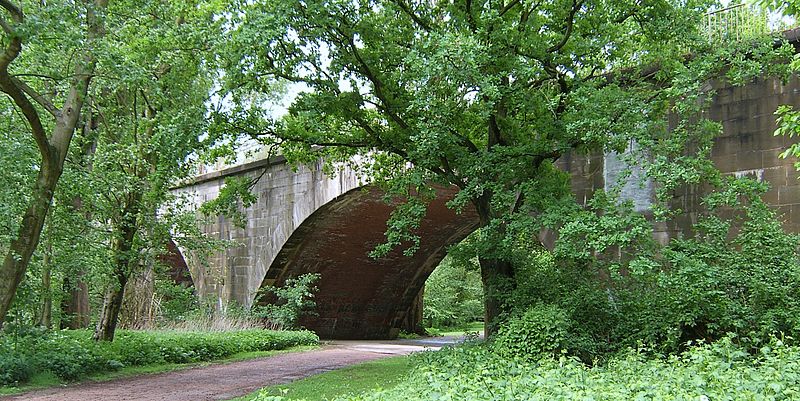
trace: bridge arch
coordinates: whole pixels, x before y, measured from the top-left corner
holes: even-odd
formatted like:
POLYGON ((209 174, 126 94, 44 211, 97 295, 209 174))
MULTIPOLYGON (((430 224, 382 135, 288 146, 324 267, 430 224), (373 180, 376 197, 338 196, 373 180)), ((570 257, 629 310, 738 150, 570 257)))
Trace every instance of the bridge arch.
POLYGON ((398 249, 379 259, 370 258, 367 253, 383 241, 387 218, 395 207, 383 201, 383 193, 375 187, 367 187, 352 190, 321 207, 300 225, 284 245, 267 272, 263 285, 281 286, 287 279, 309 273, 319 273, 316 314, 301 319, 302 326, 315 331, 323 338, 348 339, 382 339, 395 337, 400 329, 412 327, 420 323, 421 316, 417 309, 424 283, 446 254, 448 246, 458 243, 478 227, 478 216, 471 207, 458 214, 446 207, 446 203, 456 192, 455 188, 437 188, 437 197, 429 206, 427 215, 416 232, 421 238, 420 248, 413 256, 406 256, 398 249))
POLYGON ((321 273, 316 300, 317 316, 307 318, 300 323, 327 338, 387 338, 395 336, 399 328, 412 326, 420 321, 421 313, 414 313, 415 303, 428 276, 445 255, 447 246, 457 243, 478 227, 478 220, 473 208, 467 208, 459 215, 445 206, 454 195, 457 188, 437 188, 437 197, 429 206, 429 210, 418 231, 422 244, 415 255, 407 257, 397 250, 378 260, 369 258, 368 252, 384 240, 386 222, 394 206, 384 202, 382 192, 374 186, 364 186, 354 171, 343 168, 333 175, 323 174, 322 163, 294 168, 280 158, 260 160, 199 176, 173 191, 176 195, 185 198, 196 207, 217 197, 227 177, 245 177, 255 181, 252 191, 258 201, 243 210, 246 227, 237 227, 222 216, 200 226, 201 231, 212 238, 233 241, 236 245, 205 257, 183 249, 177 250, 189 268, 196 294, 221 308, 232 301, 249 308, 263 285, 281 285, 289 278, 312 272, 321 273))

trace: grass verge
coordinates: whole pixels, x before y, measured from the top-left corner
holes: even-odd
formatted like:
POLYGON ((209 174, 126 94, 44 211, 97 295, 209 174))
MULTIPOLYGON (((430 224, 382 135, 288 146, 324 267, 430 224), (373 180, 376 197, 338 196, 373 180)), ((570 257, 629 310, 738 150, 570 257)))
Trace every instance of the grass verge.
POLYGON ((349 394, 358 394, 377 389, 390 389, 397 385, 406 374, 411 370, 413 364, 409 356, 398 356, 367 362, 337 370, 319 374, 287 384, 271 386, 231 401, 250 401, 260 394, 282 396, 289 400, 323 401, 349 394))
POLYGON ((443 336, 461 336, 467 333, 483 332, 484 328, 484 322, 473 322, 457 327, 445 328, 437 329, 440 330, 437 334, 443 336))
POLYGON ((243 352, 231 355, 227 357, 210 361, 190 363, 170 363, 124 367, 116 371, 96 373, 90 375, 84 379, 76 381, 65 381, 50 372, 45 372, 34 375, 29 382, 20 386, 8 386, 0 387, 0 396, 17 394, 45 388, 85 382, 100 382, 143 375, 162 373, 212 365, 262 358, 287 353, 310 351, 320 347, 316 345, 309 346, 295 346, 283 350, 263 351, 243 352))

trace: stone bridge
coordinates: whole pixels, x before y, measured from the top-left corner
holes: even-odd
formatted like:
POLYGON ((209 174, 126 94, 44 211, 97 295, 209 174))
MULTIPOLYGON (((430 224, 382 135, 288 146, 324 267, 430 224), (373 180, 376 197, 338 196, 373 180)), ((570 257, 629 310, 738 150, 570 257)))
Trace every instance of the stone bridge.
MULTIPOLYGON (((319 165, 299 168, 296 172, 280 158, 257 161, 197 177, 189 185, 176 190, 187 195, 198 205, 217 196, 225 178, 232 176, 261 177, 253 189, 259 201, 245 210, 246 228, 236 228, 223 217, 201 228, 215 238, 234 241, 239 245, 218 253, 205 262, 190 254, 185 260, 175 254, 175 264, 188 265, 197 292, 205 299, 215 299, 220 305, 233 300, 249 308, 260 288, 265 285, 279 285, 287 278, 310 272, 320 273, 317 316, 305 319, 303 325, 328 338, 391 338, 402 328, 413 329, 420 319, 420 296, 425 280, 443 257, 447 246, 458 242, 477 227, 477 219, 472 210, 458 216, 444 206, 453 189, 439 188, 440 196, 431 206, 429 215, 420 228, 421 248, 413 257, 404 257, 398 250, 379 260, 370 259, 367 252, 384 239, 385 223, 393 207, 382 201, 380 191, 361 184, 353 172, 342 168, 334 177, 323 174, 319 165)), ((725 131, 716 141, 712 154, 713 161, 726 174, 754 177, 772 184, 765 198, 779 213, 787 229, 800 233, 800 184, 793 160, 781 159, 777 156, 788 147, 793 139, 773 136, 776 109, 780 103, 800 106, 800 84, 795 76, 789 83, 771 79, 758 79, 745 86, 735 87, 721 82, 713 83, 718 94, 710 110, 711 118, 722 122, 725 131)), ((579 201, 584 201, 596 190, 614 184, 622 168, 620 158, 613 154, 588 156, 566 155, 556 163, 571 174, 573 190, 579 201)), ((663 241, 685 232, 697 219, 703 189, 690 187, 676 192, 672 204, 688 212, 676 220, 657 228, 663 241)), ((638 210, 646 213, 653 198, 653 185, 630 182, 623 191, 623 196, 633 199, 638 210)))
MULTIPOLYGON (((173 254, 173 264, 187 266, 197 293, 205 300, 212 299, 221 307, 231 300, 250 308, 261 286, 282 284, 286 279, 308 273, 319 273, 316 316, 305 318, 302 324, 325 338, 387 338, 395 336, 400 329, 414 330, 421 321, 421 292, 428 276, 446 254, 446 247, 460 241, 477 227, 477 218, 470 210, 458 215, 444 206, 454 193, 454 189, 438 188, 439 196, 430 206, 428 215, 418 231, 422 239, 419 251, 412 257, 407 257, 397 250, 378 260, 369 257, 368 252, 383 240, 387 220, 393 208, 383 200, 382 193, 374 187, 362 185, 353 171, 343 168, 331 176, 324 174, 320 164, 292 169, 282 157, 261 160, 196 177, 187 185, 176 190, 197 206, 218 196, 226 177, 237 176, 258 180, 252 190, 258 201, 244 210, 247 225, 240 229, 222 216, 200 228, 214 239, 235 241, 236 246, 221 251, 204 260, 191 252, 173 254)), ((178 252, 173 243, 171 250, 178 252)))

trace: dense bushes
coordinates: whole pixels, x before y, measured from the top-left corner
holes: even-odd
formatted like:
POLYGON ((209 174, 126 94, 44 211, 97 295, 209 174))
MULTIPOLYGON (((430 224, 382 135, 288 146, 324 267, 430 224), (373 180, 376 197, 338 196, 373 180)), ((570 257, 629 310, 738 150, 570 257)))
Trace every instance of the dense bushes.
POLYGON ((522 356, 530 356, 536 358, 543 353, 554 353, 564 348, 568 340, 568 328, 569 322, 565 312, 556 306, 547 305, 530 308, 521 315, 510 320, 500 327, 493 344, 499 354, 507 357, 522 356))
MULTIPOLYGON (((567 330, 558 347, 590 364, 620 350, 645 345, 656 353, 671 354, 682 351, 688 341, 712 342, 733 333, 737 342, 754 352, 773 335, 800 338, 800 264, 797 235, 784 232, 775 214, 760 200, 763 185, 750 180, 735 180, 703 199, 708 212, 698 218, 691 236, 674 239, 664 246, 653 241, 651 223, 623 205, 616 208, 607 204, 574 212, 561 229, 561 235, 553 252, 541 249, 521 249, 516 265, 516 287, 508 297, 507 333, 512 328, 516 331, 567 330)), ((535 356, 556 346, 552 341, 505 341, 500 335, 498 343, 513 353, 529 350, 535 356)))
MULTIPOLYGON (((800 349, 775 342, 762 348, 756 359, 727 339, 714 344, 694 347, 679 355, 666 358, 652 358, 647 354, 632 352, 612 358, 604 365, 589 367, 577 360, 564 356, 548 356, 534 362, 498 355, 485 346, 467 346, 420 354, 415 368, 405 380, 392 389, 344 397, 339 400, 361 401, 376 400, 388 401, 439 400, 538 400, 547 401, 602 400, 617 401, 640 400, 794 400, 800 398, 800 349)), ((281 397, 270 397, 265 393, 255 401, 278 401, 281 397)))
POLYGON ((257 305, 253 307, 250 313, 254 316, 266 320, 272 327, 280 329, 295 329, 300 328, 299 321, 303 315, 314 315, 315 302, 314 297, 318 289, 314 284, 322 277, 317 273, 307 273, 294 278, 287 279, 280 288, 270 286, 261 288, 266 292, 260 294, 256 300, 257 305), (264 296, 270 299, 270 294, 274 302, 270 302, 260 305, 264 296))
POLYGON ((89 331, 84 330, 18 335, 0 335, 0 384, 7 385, 26 381, 32 373, 48 371, 65 380, 73 380, 94 372, 112 370, 126 366, 137 366, 166 363, 182 363, 214 360, 242 352, 277 350, 299 345, 318 344, 318 338, 314 333, 306 331, 284 331, 250 330, 227 332, 165 332, 119 331, 113 343, 94 342, 89 331))

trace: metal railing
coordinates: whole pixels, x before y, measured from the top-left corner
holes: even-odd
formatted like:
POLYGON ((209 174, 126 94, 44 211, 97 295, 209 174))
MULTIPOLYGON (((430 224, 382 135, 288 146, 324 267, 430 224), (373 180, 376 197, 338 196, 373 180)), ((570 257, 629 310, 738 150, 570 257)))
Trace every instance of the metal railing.
POLYGON ((766 11, 759 7, 745 4, 737 4, 717 10, 706 14, 705 29, 706 33, 712 40, 725 41, 740 41, 766 35, 781 29, 770 27, 769 15, 766 11))

